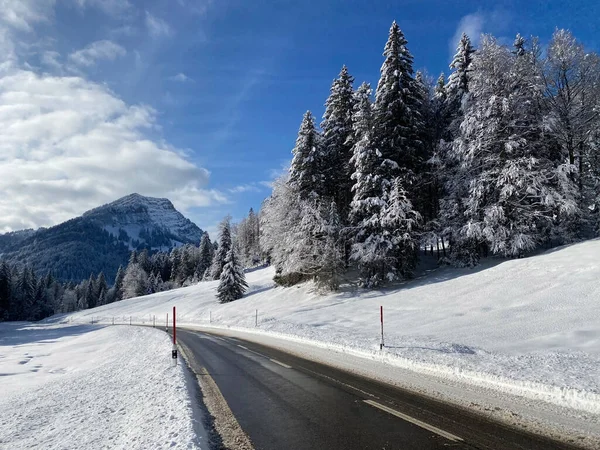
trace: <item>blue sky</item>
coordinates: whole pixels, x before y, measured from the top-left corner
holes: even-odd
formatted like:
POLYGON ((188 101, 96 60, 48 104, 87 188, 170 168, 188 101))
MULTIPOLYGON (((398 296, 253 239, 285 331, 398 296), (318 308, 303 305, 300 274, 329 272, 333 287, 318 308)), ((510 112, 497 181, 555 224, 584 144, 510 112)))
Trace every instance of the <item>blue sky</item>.
POLYGON ((28 130, 26 138, 15 131, 0 137, 12 145, 0 159, 0 175, 6 173, 5 198, 0 200, 0 230, 51 225, 135 190, 142 194, 168 197, 201 227, 213 231, 217 222, 228 212, 239 220, 251 206, 257 209, 269 192, 268 184, 291 158, 291 151, 302 115, 308 108, 320 119, 331 82, 345 63, 358 83, 368 80, 375 87, 390 23, 395 19, 405 33, 417 68, 436 76, 447 69, 458 35, 466 30, 476 42, 480 32, 490 32, 510 43, 516 33, 539 36, 546 43, 556 26, 570 29, 589 49, 598 50, 598 2, 565 1, 367 1, 161 0, 9 0, 0 17, 0 48, 6 56, 0 71, 0 97, 11 112, 0 124, 11 130, 28 130), (28 92, 26 114, 17 93, 28 92), (79 112, 80 103, 88 105, 79 112))

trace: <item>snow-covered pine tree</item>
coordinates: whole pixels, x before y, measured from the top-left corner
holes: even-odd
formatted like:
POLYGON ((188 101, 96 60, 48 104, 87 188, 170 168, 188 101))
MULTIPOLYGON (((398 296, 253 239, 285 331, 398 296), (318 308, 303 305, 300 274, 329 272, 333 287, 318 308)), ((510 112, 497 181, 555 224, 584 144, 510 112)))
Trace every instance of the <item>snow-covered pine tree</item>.
POLYGON ((353 194, 353 199, 351 203, 350 220, 353 232, 351 259, 357 262, 363 279, 363 285, 370 287, 375 286, 383 282, 386 268, 380 252, 384 232, 379 215, 386 205, 383 195, 388 187, 383 157, 377 148, 373 138, 373 115, 371 101, 371 89, 367 83, 363 83, 356 92, 355 106, 353 118, 354 139, 353 154, 351 160, 354 170, 352 177, 354 184, 352 188, 353 194))
POLYGON ((106 293, 108 289, 108 287, 104 273, 101 271, 96 280, 95 285, 95 291, 96 289, 95 295, 99 302, 101 292, 103 291, 106 293))
MULTIPOLYGON (((461 164, 460 175, 467 192, 464 205, 466 222, 459 231, 470 252, 483 248, 505 256, 518 256, 537 247, 546 237, 542 230, 550 228, 556 216, 572 214, 576 205, 565 195, 560 178, 560 171, 548 157, 543 136, 543 114, 541 110, 542 80, 538 65, 531 53, 515 54, 486 35, 472 65, 471 96, 466 105, 460 135, 454 142, 453 150, 461 164)), ((460 241, 454 243, 456 250, 462 250, 460 241)))
POLYGON ((93 308, 97 306, 98 297, 97 296, 98 293, 96 287, 96 280, 93 274, 91 274, 86 287, 85 294, 87 306, 89 308, 93 308))
POLYGON ((121 300, 123 297, 123 293, 122 289, 123 285, 123 281, 125 274, 125 272, 122 266, 119 266, 112 289, 111 296, 109 296, 109 300, 112 302, 121 300))
POLYGON ((248 287, 243 269, 238 258, 235 246, 231 246, 224 260, 225 264, 220 275, 220 282, 217 291, 217 297, 220 303, 227 303, 242 298, 248 287))
POLYGON ((457 47, 456 53, 449 67, 453 70, 450 74, 446 88, 449 103, 453 105, 451 107, 456 113, 461 107, 462 101, 464 97, 469 91, 471 65, 473 61, 475 50, 468 36, 463 33, 457 47))
POLYGON ((219 225, 220 239, 218 248, 214 255, 211 267, 211 275, 214 280, 220 279, 220 276, 224 266, 226 264, 225 260, 229 251, 232 247, 231 224, 231 217, 227 215, 219 225))
POLYGON ((323 140, 323 162, 322 169, 325 181, 325 195, 333 199, 338 206, 344 222, 348 213, 350 203, 352 198, 350 177, 352 172, 350 163, 353 131, 352 124, 353 105, 354 97, 353 84, 354 78, 349 74, 346 66, 344 64, 338 77, 333 82, 330 90, 330 94, 325 104, 325 111, 321 125, 323 140))
POLYGON ((204 232, 201 239, 200 243, 199 252, 199 258, 197 266, 195 270, 198 279, 201 280, 203 277, 206 270, 210 268, 212 261, 212 250, 211 252, 212 245, 208 232, 204 232))
POLYGON ((451 263, 461 265, 475 265, 478 261, 476 245, 470 241, 465 241, 463 236, 459 236, 459 231, 465 223, 464 215, 465 209, 463 198, 467 196, 468 186, 464 184, 465 179, 461 171, 460 164, 456 153, 453 149, 453 143, 460 133, 460 126, 463 121, 464 112, 469 96, 473 58, 476 52, 468 36, 464 32, 458 44, 456 52, 450 65, 452 71, 445 86, 445 104, 438 103, 440 135, 434 161, 437 165, 437 173, 441 188, 441 194, 438 233, 444 245, 447 241, 452 248, 451 263))
POLYGON ((400 167, 415 172, 423 164, 422 144, 419 138, 419 129, 421 125, 420 108, 419 101, 413 76, 413 58, 407 47, 407 41, 395 20, 390 28, 388 40, 385 46, 383 55, 385 59, 381 69, 381 76, 377 87, 374 108, 374 114, 375 136, 378 148, 382 154, 389 173, 388 178, 390 182, 399 173, 400 167))
POLYGON ((419 245, 418 228, 422 217, 414 208, 407 196, 402 178, 396 177, 386 205, 381 212, 381 223, 384 230, 384 235, 389 242, 387 252, 388 259, 387 264, 389 268, 386 277, 387 281, 393 281, 400 278, 411 278, 417 263, 417 252, 419 245))
POLYGON ((298 193, 304 199, 321 197, 325 191, 323 172, 322 167, 323 161, 321 137, 315 127, 314 119, 310 111, 307 111, 304 116, 299 131, 295 146, 292 151, 293 157, 289 171, 289 183, 298 193))

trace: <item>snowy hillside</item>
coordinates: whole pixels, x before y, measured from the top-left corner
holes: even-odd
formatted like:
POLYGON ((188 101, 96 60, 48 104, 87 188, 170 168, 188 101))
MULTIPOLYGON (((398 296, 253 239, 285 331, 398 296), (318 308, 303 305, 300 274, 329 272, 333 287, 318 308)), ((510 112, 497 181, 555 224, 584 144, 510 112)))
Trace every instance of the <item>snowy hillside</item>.
POLYGON ((123 232, 127 233, 129 246, 133 249, 132 240, 149 242, 152 247, 166 248, 187 242, 198 243, 202 235, 201 229, 175 209, 173 205, 168 199, 147 197, 134 193, 102 206, 83 213, 83 218, 91 220, 98 224, 114 236, 119 237, 123 232), (164 242, 155 242, 158 236, 164 236, 164 242))
POLYGON ((506 261, 492 260, 475 269, 442 268, 400 286, 383 291, 363 291, 346 285, 339 294, 319 295, 311 283, 290 288, 275 287, 272 281, 273 268, 262 269, 246 274, 251 289, 243 299, 224 305, 218 304, 215 297, 217 282, 205 282, 190 287, 127 300, 57 318, 77 322, 90 321, 92 317, 106 322, 143 321, 147 323, 156 317, 157 323, 163 324, 167 313, 176 304, 180 323, 208 326, 246 328, 262 333, 270 333, 388 362, 394 365, 449 379, 462 381, 595 414, 600 413, 600 380, 597 375, 600 362, 600 239, 552 250, 536 257, 506 261), (379 351, 380 333, 379 305, 385 307, 385 350, 379 351), (255 329, 255 311, 258 310, 258 329, 255 329))

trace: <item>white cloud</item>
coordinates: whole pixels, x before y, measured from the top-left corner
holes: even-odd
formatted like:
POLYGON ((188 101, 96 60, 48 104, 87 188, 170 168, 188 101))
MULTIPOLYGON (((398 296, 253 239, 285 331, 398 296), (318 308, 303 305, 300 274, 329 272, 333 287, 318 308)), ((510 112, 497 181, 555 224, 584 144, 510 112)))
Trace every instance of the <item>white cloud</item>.
POLYGON ((182 152, 166 143, 148 138, 149 131, 156 132, 155 111, 145 105, 129 106, 103 86, 78 77, 54 77, 14 68, 0 72, 0 193, 0 230, 6 230, 52 225, 80 214, 86 210, 133 192, 154 196, 170 198, 177 207, 183 210, 196 206, 206 206, 228 202, 227 197, 218 191, 203 189, 209 178, 208 171, 195 165, 184 157, 182 152))
POLYGON ((47 51, 42 54, 41 59, 42 64, 52 69, 59 71, 62 69, 62 65, 59 61, 60 57, 59 53, 55 51, 47 51))
POLYGON ((503 35, 510 27, 513 20, 513 13, 500 7, 495 7, 494 9, 485 11, 481 10, 463 17, 460 20, 453 36, 449 42, 449 48, 451 57, 455 54, 458 43, 463 33, 468 35, 473 45, 477 46, 481 39, 482 33, 493 33, 499 41, 512 42, 512 39, 503 35))
POLYGON ((449 43, 450 51, 452 55, 454 54, 460 39, 463 33, 467 34, 475 47, 479 43, 480 37, 483 31, 483 28, 486 22, 486 18, 483 13, 477 13, 469 14, 461 18, 454 34, 449 43))
POLYGON ((179 74, 169 77, 169 80, 179 82, 191 82, 194 80, 183 73, 177 73, 179 74))
POLYGON ((233 193, 256 192, 260 192, 267 188, 269 189, 272 188, 272 182, 268 181, 261 181, 259 182, 254 182, 246 184, 240 185, 234 187, 229 189, 229 193, 233 193))
POLYGON ((98 9, 102 11, 106 14, 111 16, 118 17, 131 9, 132 5, 129 0, 72 0, 81 8, 89 7, 93 7, 98 9))
POLYGON ((55 4, 55 0, 0 0, 0 22, 7 26, 17 30, 31 32, 35 23, 49 21, 53 16, 53 9, 55 4))
POLYGON ((145 20, 147 28, 151 36, 156 37, 169 36, 172 34, 172 30, 168 23, 161 19, 152 15, 152 14, 146 11, 146 16, 145 20))
POLYGON ((102 40, 91 43, 83 49, 74 52, 69 55, 69 60, 78 66, 89 67, 95 65, 98 60, 107 60, 112 61, 127 54, 127 52, 123 47, 109 40, 102 40))

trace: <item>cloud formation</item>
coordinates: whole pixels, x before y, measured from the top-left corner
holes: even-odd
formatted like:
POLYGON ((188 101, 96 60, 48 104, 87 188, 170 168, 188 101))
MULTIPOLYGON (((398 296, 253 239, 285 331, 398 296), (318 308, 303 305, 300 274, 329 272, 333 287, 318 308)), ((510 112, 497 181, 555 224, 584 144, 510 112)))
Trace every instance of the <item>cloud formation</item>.
POLYGON ((102 40, 91 43, 83 49, 74 52, 69 55, 69 60, 76 65, 84 67, 89 67, 95 65, 98 60, 107 60, 112 61, 118 58, 126 55, 127 51, 121 46, 109 40, 102 40))
POLYGON ((155 112, 147 106, 128 106, 103 86, 78 77, 56 77, 40 75, 24 70, 14 70, 0 76, 0 190, 4 194, 0 199, 0 230, 5 230, 52 225, 82 213, 86 210, 132 192, 170 198, 176 206, 184 210, 193 206, 206 206, 227 201, 227 197, 216 191, 202 189, 209 179, 209 172, 187 161, 182 153, 165 142, 157 142, 147 138, 145 134, 157 128, 155 112))
POLYGON ((146 11, 145 21, 147 29, 151 36, 156 38, 169 36, 172 34, 172 30, 169 24, 163 20, 151 14, 150 12, 146 11))
POLYGON ((486 20, 484 14, 477 12, 478 13, 469 14, 461 18, 454 34, 449 43, 449 47, 451 54, 454 54, 460 39, 463 33, 467 34, 475 47, 479 42, 486 20))
POLYGON ((179 82, 183 82, 181 83, 192 81, 194 80, 183 73, 179 73, 171 77, 169 77, 169 80, 179 82))
MULTIPOLYGON (((189 161, 186 151, 174 147, 162 139, 156 111, 145 105, 128 105, 104 84, 91 81, 82 76, 62 76, 62 61, 66 59, 72 67, 89 67, 101 60, 112 60, 127 54, 126 49, 109 40, 96 41, 66 57, 45 44, 39 54, 42 67, 50 73, 43 73, 27 63, 27 45, 36 45, 43 40, 37 36, 37 24, 53 23, 56 0, 0 0, 0 122, 0 213, 0 232, 53 225, 78 215, 92 208, 133 192, 145 195, 170 198, 179 210, 228 203, 227 195, 206 187, 210 172, 189 161)), ((96 7, 107 13, 118 13, 129 2, 96 0, 65 0, 81 7, 96 7)), ((159 34, 171 33, 168 25, 146 14, 146 22, 159 34)))

